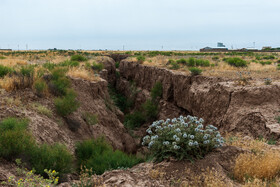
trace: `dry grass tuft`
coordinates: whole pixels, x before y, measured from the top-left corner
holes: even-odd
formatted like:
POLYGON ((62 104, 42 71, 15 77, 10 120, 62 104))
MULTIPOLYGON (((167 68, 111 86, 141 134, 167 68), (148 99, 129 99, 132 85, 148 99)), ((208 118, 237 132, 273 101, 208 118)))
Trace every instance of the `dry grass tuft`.
POLYGON ((79 78, 84 79, 90 81, 97 81, 99 78, 94 75, 93 72, 89 71, 85 70, 87 69, 77 68, 71 68, 67 73, 68 76, 75 78, 79 78))
POLYGON ((241 154, 237 157, 236 162, 234 168, 234 177, 240 181, 243 181, 250 178, 265 179, 270 180, 275 178, 279 173, 280 169, 280 156, 279 152, 271 150, 266 152, 257 154, 253 153, 247 153, 241 154))
POLYGON ((0 79, 0 87, 6 90, 7 91, 11 91, 15 89, 15 82, 20 82, 19 78, 14 76, 11 76, 13 77, 6 75, 8 76, 3 77, 5 78, 0 79))
POLYGON ((269 148, 270 147, 266 144, 266 140, 264 139, 258 140, 251 138, 247 136, 244 137, 243 135, 239 134, 234 135, 234 136, 230 134, 226 134, 225 136, 226 144, 230 146, 234 146, 249 150, 250 150, 253 152, 261 152, 264 150, 268 150, 269 148))
POLYGON ((163 179, 166 174, 165 172, 164 172, 160 169, 153 169, 149 171, 149 176, 153 179, 163 179))
POLYGON ((181 184, 181 186, 186 187, 192 186, 193 187, 225 187, 225 186, 229 187, 233 186, 231 182, 227 181, 225 176, 222 175, 217 171, 213 168, 212 169, 208 168, 206 170, 199 175, 196 175, 193 173, 188 169, 187 168, 186 173, 189 179, 188 180, 184 180, 181 184))

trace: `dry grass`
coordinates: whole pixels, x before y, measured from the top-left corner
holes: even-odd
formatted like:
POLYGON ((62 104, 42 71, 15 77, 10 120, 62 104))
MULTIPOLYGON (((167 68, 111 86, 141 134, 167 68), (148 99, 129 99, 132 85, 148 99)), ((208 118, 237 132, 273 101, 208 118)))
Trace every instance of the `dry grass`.
POLYGON ((206 170, 199 175, 196 175, 193 173, 188 169, 187 168, 186 173, 188 177, 188 179, 183 181, 181 184, 181 186, 186 187, 191 187, 189 186, 196 187, 226 187, 224 186, 230 187, 234 185, 229 181, 227 181, 226 177, 222 175, 217 171, 213 168, 212 169, 208 168, 206 170))
POLYGON ((225 136, 226 144, 232 146, 239 147, 244 149, 249 150, 256 153, 261 152, 265 150, 269 150, 269 146, 265 143, 268 142, 264 139, 258 140, 256 140, 247 136, 243 136, 242 134, 238 134, 234 135, 230 134, 226 134, 225 136))
MULTIPOLYGON (((250 72, 250 76, 254 79, 258 79, 271 78, 275 81, 279 81, 280 79, 280 74, 278 69, 277 71, 276 65, 273 64, 269 65, 262 65, 258 63, 255 63, 250 61, 256 58, 252 57, 241 57, 244 58, 247 62, 252 62, 248 66, 249 67, 242 68, 234 67, 229 65, 221 60, 224 57, 221 53, 220 57, 220 61, 216 61, 212 60, 212 56, 203 56, 202 59, 206 59, 210 61, 210 63, 216 65, 213 67, 200 67, 203 71, 202 75, 207 76, 220 77, 237 80, 240 79, 240 74, 239 76, 238 72, 250 72)), ((174 59, 176 60, 182 57, 174 56, 167 57, 165 56, 157 56, 155 57, 147 58, 143 65, 152 66, 167 68, 169 67, 165 64, 167 63, 169 59, 174 59)), ((190 76, 190 73, 187 66, 181 66, 181 68, 177 70, 185 73, 190 76)), ((131 60, 136 61, 135 58, 130 58, 131 60)), ((269 61, 276 62, 276 60, 275 60, 271 60, 269 61)), ((190 57, 185 57, 186 59, 190 57)), ((241 56, 236 56, 239 57, 241 56)))
POLYGON ((13 67, 17 65, 26 65, 28 64, 26 60, 23 60, 11 58, 6 58, 8 59, 1 60, 1 65, 11 67, 13 67))
POLYGON ((6 90, 7 91, 11 91, 15 89, 15 84, 16 82, 20 82, 19 78, 14 76, 7 76, 9 75, 5 76, 4 78, 0 79, 0 87, 6 90))
POLYGON ((68 76, 75 78, 79 78, 90 81, 96 81, 100 79, 92 73, 94 72, 92 72, 82 68, 75 68, 77 67, 69 69, 69 71, 67 73, 68 76))
POLYGON ((269 180, 273 179, 278 176, 280 169, 280 152, 271 150, 266 152, 257 154, 253 153, 245 153, 238 156, 234 167, 234 177, 240 181, 243 181, 250 178, 266 179, 269 180))
POLYGON ((163 169, 153 169, 149 171, 149 176, 153 179, 162 180, 166 174, 166 173, 161 170, 163 169))

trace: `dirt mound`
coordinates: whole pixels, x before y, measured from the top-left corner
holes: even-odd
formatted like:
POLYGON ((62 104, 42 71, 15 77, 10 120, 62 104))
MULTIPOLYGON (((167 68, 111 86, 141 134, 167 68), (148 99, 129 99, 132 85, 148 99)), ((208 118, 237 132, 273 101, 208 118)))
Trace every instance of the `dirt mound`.
MULTIPOLYGON (((134 186, 132 187, 155 186, 179 186, 186 183, 190 183, 197 179, 192 176, 199 176, 206 172, 208 168, 219 173, 220 179, 226 184, 230 184, 236 186, 229 177, 228 177, 232 170, 233 161, 239 154, 245 152, 238 148, 230 146, 226 146, 218 149, 208 155, 203 159, 192 162, 188 161, 176 161, 172 160, 166 161, 159 163, 142 163, 130 169, 126 170, 119 170, 109 171, 98 177, 98 181, 102 181, 102 185, 109 186, 127 187, 134 186)), ((60 185, 63 186, 69 186, 68 182, 60 185)), ((199 180, 203 180, 202 178, 199 180)))

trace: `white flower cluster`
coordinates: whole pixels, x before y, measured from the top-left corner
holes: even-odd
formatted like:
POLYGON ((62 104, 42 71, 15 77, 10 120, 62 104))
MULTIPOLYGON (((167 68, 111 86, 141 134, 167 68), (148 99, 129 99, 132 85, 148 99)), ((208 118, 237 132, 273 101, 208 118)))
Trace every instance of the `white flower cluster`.
POLYGON ((194 150, 208 150, 222 146, 224 142, 224 140, 221 136, 216 127, 212 125, 209 125, 205 127, 203 125, 204 120, 202 118, 198 119, 197 117, 189 116, 185 117, 181 116, 179 118, 175 118, 171 119, 161 120, 153 122, 146 131, 147 135, 143 138, 142 145, 148 145, 148 148, 157 152, 158 151, 167 150, 171 152, 173 151, 175 152, 179 150, 187 150, 195 152, 194 150))

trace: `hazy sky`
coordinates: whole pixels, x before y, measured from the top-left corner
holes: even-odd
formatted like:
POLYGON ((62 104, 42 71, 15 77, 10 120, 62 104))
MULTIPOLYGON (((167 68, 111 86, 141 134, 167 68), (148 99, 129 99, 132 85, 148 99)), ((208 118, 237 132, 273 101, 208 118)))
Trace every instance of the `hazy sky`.
POLYGON ((61 49, 105 49, 122 50, 124 44, 125 50, 161 50, 163 45, 163 50, 196 50, 202 47, 208 46, 215 47, 218 41, 223 42, 230 48, 252 47, 254 41, 256 47, 269 46, 280 46, 280 0, 0 0, 0 48, 9 48, 18 49, 18 44, 20 49, 25 49, 27 43, 29 49, 46 49, 55 47, 61 49))

